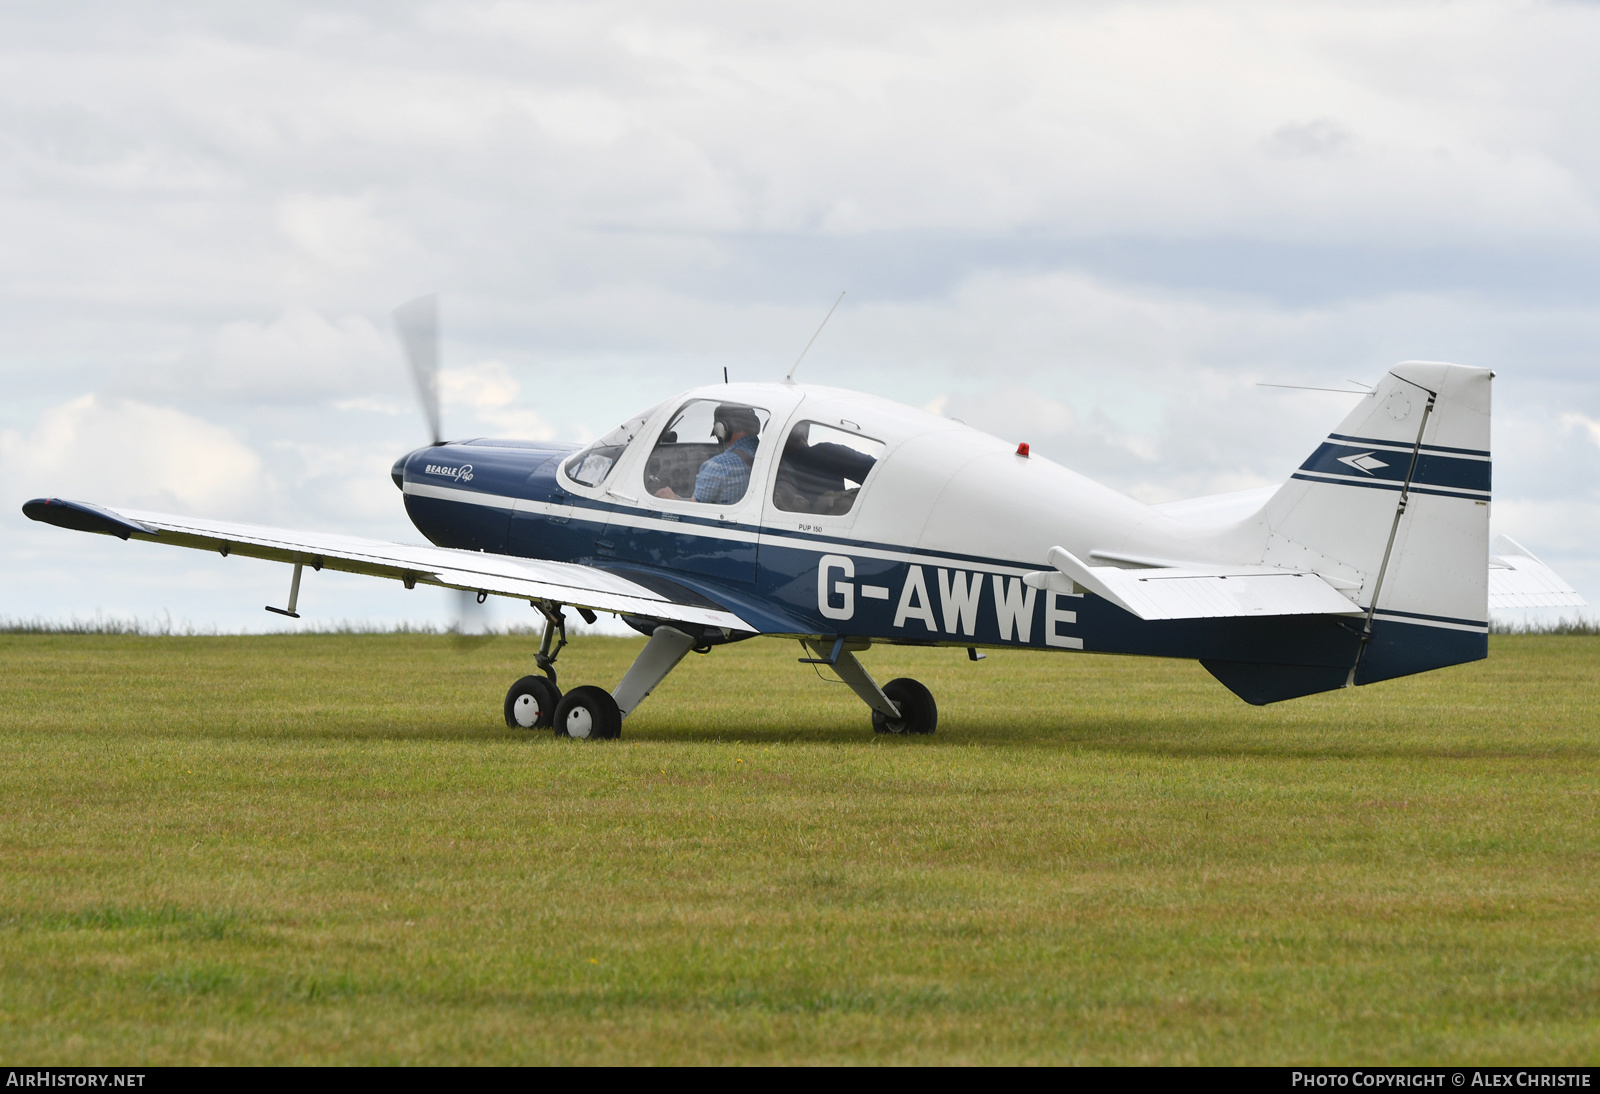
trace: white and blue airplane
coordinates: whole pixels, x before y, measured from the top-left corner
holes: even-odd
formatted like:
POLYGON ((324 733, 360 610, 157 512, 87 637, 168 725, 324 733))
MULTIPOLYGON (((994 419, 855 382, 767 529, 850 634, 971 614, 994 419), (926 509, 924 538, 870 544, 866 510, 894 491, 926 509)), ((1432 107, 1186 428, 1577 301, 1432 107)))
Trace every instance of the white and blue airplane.
POLYGON ((446 443, 438 439, 430 319, 408 343, 436 441, 397 460, 391 476, 428 547, 123 509, 51 498, 25 503, 27 517, 71 529, 292 564, 287 615, 295 616, 303 568, 324 568, 528 601, 546 621, 533 674, 516 681, 504 699, 506 724, 585 738, 618 737, 624 720, 689 652, 759 636, 797 639, 868 704, 877 732, 933 733, 938 719, 934 697, 914 679, 877 684, 856 656, 876 644, 985 649, 1030 649, 1193 658, 1244 701, 1260 705, 1486 658, 1489 608, 1577 606, 1583 599, 1531 553, 1502 536, 1490 551, 1490 371, 1418 360, 1395 366, 1279 488, 1149 506, 966 424, 867 394, 788 381, 697 387, 642 411, 588 446, 484 438, 446 443), (558 688, 556 669, 569 607, 592 623, 596 612, 612 612, 650 639, 616 687, 558 688))

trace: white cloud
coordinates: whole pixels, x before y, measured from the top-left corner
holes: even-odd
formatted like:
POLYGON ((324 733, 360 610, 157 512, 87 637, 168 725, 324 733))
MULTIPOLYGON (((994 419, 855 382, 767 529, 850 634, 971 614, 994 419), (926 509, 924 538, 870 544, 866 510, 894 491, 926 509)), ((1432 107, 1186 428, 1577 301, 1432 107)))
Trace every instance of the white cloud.
POLYGON ((521 385, 504 362, 488 361, 471 366, 441 370, 439 380, 441 405, 446 409, 468 410, 472 419, 485 423, 509 436, 525 439, 548 440, 556 436, 537 411, 520 405, 521 385))
POLYGON ((1600 421, 1582 414, 1573 412, 1565 412, 1560 415, 1559 422, 1563 429, 1569 430, 1576 429, 1584 433, 1591 444, 1600 447, 1600 421))
POLYGON ((224 429, 174 409, 127 400, 107 400, 90 393, 45 411, 31 432, 0 431, 0 463, 9 491, 22 497, 61 496, 103 504, 218 516, 245 517, 262 512, 272 488, 257 454, 224 429))
POLYGON ((279 222, 282 232, 304 253, 318 262, 342 269, 363 269, 401 249, 405 241, 399 230, 375 215, 371 194, 354 197, 299 194, 285 198, 279 204, 279 222))
POLYGON ((277 440, 270 445, 274 477, 294 499, 294 507, 283 517, 288 523, 350 533, 371 530, 376 534, 415 540, 415 533, 406 534, 398 519, 404 505, 390 478, 391 465, 407 446, 402 441, 389 449, 378 446, 351 445, 334 435, 311 440, 277 440))
POLYGON ((1272 155, 1286 158, 1307 157, 1330 157, 1349 151, 1354 139, 1349 131, 1335 119, 1319 118, 1303 123, 1289 122, 1279 127, 1263 140, 1263 147, 1272 155))
POLYGON ((332 321, 312 309, 301 307, 290 310, 270 323, 239 321, 224 324, 216 335, 213 351, 192 362, 205 389, 232 397, 286 403, 309 403, 347 392, 357 399, 370 399, 375 388, 386 396, 402 382, 403 363, 397 341, 364 316, 348 315, 332 321))
MULTIPOLYGON (((1600 15, 1584 5, 1458 4, 1445 17, 1434 3, 1286 5, 1193 3, 954 7, 879 4, 872 13, 774 5, 702 9, 636 5, 493 5, 425 10, 423 29, 393 23, 382 38, 357 22, 330 34, 313 14, 298 21, 316 48, 227 29, 130 38, 109 66, 99 52, 55 49, 10 57, 0 95, 85 115, 75 142, 29 141, 28 171, 80 171, 84 157, 117 165, 108 187, 136 178, 222 195, 241 184, 269 190, 275 222, 299 253, 334 269, 374 269, 416 228, 422 239, 444 225, 395 221, 427 209, 445 221, 487 197, 499 216, 474 221, 520 235, 532 226, 617 222, 660 229, 866 232, 915 229, 1000 231, 1044 227, 1074 235, 1161 231, 1290 235, 1325 240, 1569 239, 1596 236, 1594 120, 1584 105, 1600 37, 1600 15), (387 199, 416 194, 409 212, 387 199)), ((37 114, 32 131, 62 129, 54 115, 37 114)))

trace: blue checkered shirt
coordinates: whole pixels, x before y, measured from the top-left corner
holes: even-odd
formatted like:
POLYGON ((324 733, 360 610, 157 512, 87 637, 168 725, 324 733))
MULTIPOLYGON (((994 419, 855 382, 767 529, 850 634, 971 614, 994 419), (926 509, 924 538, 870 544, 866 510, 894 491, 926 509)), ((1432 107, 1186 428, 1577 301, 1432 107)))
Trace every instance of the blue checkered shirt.
POLYGON ((694 501, 718 504, 730 504, 739 501, 747 490, 750 476, 750 468, 758 443, 755 436, 745 436, 722 453, 702 463, 696 478, 694 501))

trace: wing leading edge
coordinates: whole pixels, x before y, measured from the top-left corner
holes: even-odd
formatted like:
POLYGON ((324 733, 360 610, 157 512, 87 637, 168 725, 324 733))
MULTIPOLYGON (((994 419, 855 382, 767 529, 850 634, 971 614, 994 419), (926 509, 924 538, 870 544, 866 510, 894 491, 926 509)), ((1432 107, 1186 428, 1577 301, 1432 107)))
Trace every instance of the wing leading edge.
POLYGON ((740 617, 715 605, 682 603, 624 577, 588 566, 429 546, 410 545, 350 536, 297 531, 133 510, 123 510, 58 499, 34 499, 22 507, 28 518, 67 528, 165 544, 398 580, 410 587, 420 583, 736 631, 758 632, 740 617))

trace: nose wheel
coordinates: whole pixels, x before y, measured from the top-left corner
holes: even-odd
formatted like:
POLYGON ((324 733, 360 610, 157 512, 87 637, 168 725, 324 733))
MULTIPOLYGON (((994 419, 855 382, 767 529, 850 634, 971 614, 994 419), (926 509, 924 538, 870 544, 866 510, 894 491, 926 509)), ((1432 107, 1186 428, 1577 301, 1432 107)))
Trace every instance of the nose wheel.
POLYGON ((565 695, 555 709, 553 721, 557 735, 580 739, 614 739, 621 735, 622 714, 611 694, 602 688, 590 685, 575 687, 565 695))
MULTIPOLYGON (((682 659, 697 641, 691 635, 666 624, 655 624, 650 631, 650 639, 613 693, 592 685, 578 686, 563 694, 556 682, 555 659, 566 642, 563 616, 559 605, 535 604, 548 621, 535 662, 545 675, 529 675, 518 680, 505 695, 504 712, 508 728, 554 728, 556 735, 587 740, 620 738, 623 719, 634 710, 682 659)), ((589 622, 593 622, 593 613, 579 608, 589 622)))
POLYGON ((562 693, 555 683, 543 676, 530 675, 519 679, 508 691, 504 704, 505 720, 508 727, 525 729, 548 728, 552 726, 555 712, 562 698, 562 693))
POLYGON ((602 688, 587 685, 574 688, 564 695, 554 683, 542 676, 526 676, 515 683, 507 694, 504 707, 506 723, 511 728, 532 729, 555 728, 557 735, 580 739, 608 739, 620 737, 622 714, 613 696, 602 688))

